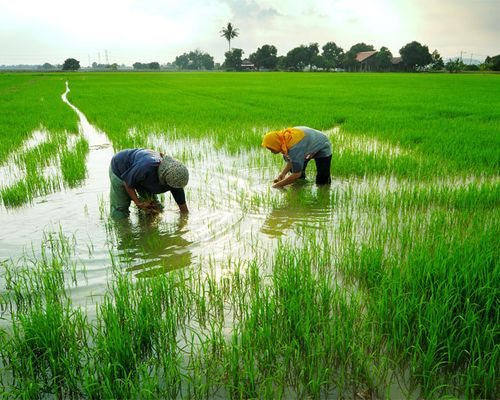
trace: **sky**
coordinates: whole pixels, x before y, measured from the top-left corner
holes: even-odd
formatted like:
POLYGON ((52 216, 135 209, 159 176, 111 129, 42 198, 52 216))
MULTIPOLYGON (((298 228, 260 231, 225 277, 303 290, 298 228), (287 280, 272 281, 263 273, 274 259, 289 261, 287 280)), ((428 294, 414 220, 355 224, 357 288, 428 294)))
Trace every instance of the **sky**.
POLYGON ((243 59, 265 44, 274 45, 281 56, 297 46, 318 43, 320 48, 328 42, 334 42, 346 51, 352 46, 361 42, 374 46, 377 50, 385 46, 397 57, 401 48, 412 41, 428 46, 430 52, 437 50, 445 60, 461 56, 465 60, 473 59, 483 61, 486 56, 500 55, 500 0, 188 0, 0 0, 0 65, 35 64, 62 64, 66 58, 76 58, 84 68, 95 62, 131 65, 135 62, 149 63, 155 61, 161 64, 174 61, 176 56, 196 50, 208 53, 218 62, 223 62, 229 44, 220 32, 230 21, 240 34, 231 41, 231 47, 243 49, 243 59))

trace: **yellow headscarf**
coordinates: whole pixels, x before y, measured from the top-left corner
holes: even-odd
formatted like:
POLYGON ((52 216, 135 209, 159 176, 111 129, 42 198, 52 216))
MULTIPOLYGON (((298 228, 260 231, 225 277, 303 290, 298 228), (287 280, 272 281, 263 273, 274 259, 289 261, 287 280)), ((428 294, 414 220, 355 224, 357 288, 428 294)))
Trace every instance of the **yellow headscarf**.
POLYGON ((304 138, 304 133, 302 130, 295 128, 288 128, 278 131, 271 131, 265 134, 263 139, 262 146, 282 153, 287 154, 289 149, 295 144, 304 138))

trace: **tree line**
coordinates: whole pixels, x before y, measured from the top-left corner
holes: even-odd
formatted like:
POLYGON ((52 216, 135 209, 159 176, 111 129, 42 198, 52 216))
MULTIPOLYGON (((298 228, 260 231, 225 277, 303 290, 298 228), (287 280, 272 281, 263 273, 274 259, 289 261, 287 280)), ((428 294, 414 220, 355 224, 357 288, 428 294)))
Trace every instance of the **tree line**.
MULTIPOLYGON (((175 70, 212 70, 218 68, 228 71, 254 70, 259 71, 303 71, 307 70, 336 71, 371 71, 375 72, 404 71, 410 72, 419 71, 437 71, 446 70, 450 72, 456 72, 470 70, 487 70, 500 71, 500 55, 488 57, 482 65, 467 65, 459 58, 449 60, 445 63, 437 50, 430 52, 428 46, 423 45, 416 41, 409 42, 399 50, 399 56, 395 57, 385 45, 378 50, 364 42, 353 45, 349 50, 345 51, 333 41, 328 42, 320 48, 319 43, 311 43, 307 45, 301 45, 292 49, 285 55, 278 56, 278 50, 274 45, 266 44, 259 48, 243 60, 244 50, 237 48, 231 48, 231 40, 239 36, 239 29, 229 23, 221 29, 220 33, 228 42, 228 50, 225 54, 225 60, 221 66, 216 66, 213 56, 200 50, 196 50, 184 53, 176 57, 174 61, 166 65, 166 69, 175 70)), ((156 62, 145 63, 135 62, 133 66, 134 70, 161 70, 160 64, 156 62)), ((62 66, 62 70, 76 70, 80 68, 78 61, 74 59, 67 59, 62 66)), ((117 64, 112 64, 108 69, 117 69, 117 64)))
MULTIPOLYGON (((320 48, 318 43, 312 43, 308 45, 301 45, 290 50, 286 55, 278 56, 276 46, 266 44, 250 54, 247 60, 250 61, 251 69, 260 70, 300 71, 308 70, 339 71, 371 71, 375 72, 404 71, 410 72, 419 71, 435 71, 446 70, 450 72, 455 72, 469 70, 489 70, 500 71, 500 56, 488 57, 482 65, 466 65, 460 58, 449 60, 445 63, 437 50, 430 52, 428 47, 414 40, 402 47, 399 51, 399 56, 395 58, 387 47, 381 47, 378 51, 371 45, 360 43, 354 45, 346 52, 334 42, 328 42, 320 48), (360 61, 358 55, 368 52, 368 59, 360 61)), ((243 50, 234 48, 225 53, 225 60, 222 69, 238 71, 246 68, 242 58, 243 50)))
MULTIPOLYGON (((220 34, 228 41, 229 49, 225 54, 224 69, 229 70, 240 70, 247 68, 258 70, 285 70, 289 71, 320 70, 342 70, 355 71, 359 70, 382 71, 392 71, 441 70, 445 69, 451 72, 470 69, 481 69, 477 66, 466 66, 461 59, 450 60, 445 64, 439 52, 435 49, 431 54, 428 47, 416 41, 407 44, 399 50, 400 57, 394 57, 387 47, 382 47, 377 52, 373 46, 361 42, 354 45, 346 52, 333 41, 325 44, 320 51, 318 42, 307 45, 302 45, 291 50, 284 56, 278 56, 276 46, 267 44, 257 49, 257 51, 249 55, 248 62, 244 65, 246 60, 242 60, 243 49, 231 49, 231 40, 239 36, 239 30, 230 23, 221 29, 220 34)), ((489 56, 481 67, 486 70, 500 70, 500 55, 490 58, 489 56)))
MULTIPOLYGON (((333 42, 327 42, 319 51, 319 46, 316 42, 306 46, 302 45, 291 50, 284 56, 278 56, 276 47, 272 45, 264 45, 249 55, 248 60, 243 60, 243 49, 233 48, 225 53, 225 61, 221 66, 217 66, 214 61, 214 57, 207 53, 197 50, 177 56, 173 62, 162 66, 157 62, 142 63, 137 61, 133 65, 134 70, 147 70, 158 71, 162 69, 175 70, 207 70, 222 69, 228 71, 254 70, 259 71, 302 71, 306 70, 339 71, 370 71, 377 72, 400 71, 438 71, 445 70, 449 72, 474 71, 500 71, 500 55, 489 57, 480 65, 466 65, 460 58, 450 59, 445 63, 436 49, 431 54, 427 47, 415 42, 411 42, 400 50, 400 56, 397 60, 387 48, 383 47, 376 51, 373 46, 359 43, 351 47, 349 51, 345 52, 333 42), (364 52, 375 52, 364 64, 357 60, 357 55, 364 52)), ((73 58, 68 58, 62 66, 53 66, 47 63, 43 65, 42 69, 47 70, 61 69, 71 71, 80 70, 80 62, 73 58)), ((108 65, 94 63, 91 68, 102 70, 115 70, 119 69, 116 63, 108 65)))
MULTIPOLYGON (((399 56, 395 58, 387 47, 381 47, 378 51, 371 45, 360 43, 354 45, 346 52, 334 42, 328 42, 320 48, 319 43, 312 43, 308 45, 301 45, 290 50, 286 55, 278 56, 278 50, 274 45, 266 44, 259 48, 245 59, 243 58, 244 50, 237 48, 233 48, 225 52, 225 59, 220 68, 227 71, 255 70, 260 71, 302 71, 306 70, 339 71, 371 71, 375 72, 404 71, 410 72, 419 71, 437 71, 446 70, 450 72, 487 70, 500 71, 500 55, 493 57, 487 57, 484 63, 480 65, 467 65, 459 58, 447 60, 446 64, 437 50, 430 52, 428 47, 414 40, 402 47, 399 51, 399 56), (375 53, 365 61, 360 62, 357 57, 359 53, 371 52, 375 53)), ((215 68, 214 58, 207 53, 197 50, 176 57, 175 61, 168 65, 170 69, 187 70, 211 70, 215 68)))

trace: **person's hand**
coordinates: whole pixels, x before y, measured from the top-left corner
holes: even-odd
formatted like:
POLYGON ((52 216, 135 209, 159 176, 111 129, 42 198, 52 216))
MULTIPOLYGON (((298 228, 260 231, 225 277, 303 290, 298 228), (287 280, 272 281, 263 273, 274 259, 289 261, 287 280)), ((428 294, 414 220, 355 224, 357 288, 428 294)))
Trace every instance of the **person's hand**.
POLYGON ((154 201, 152 200, 146 200, 137 204, 138 207, 144 211, 149 214, 156 214, 160 212, 161 211, 154 201))
MULTIPOLYGON (((284 179, 284 176, 280 174, 278 177, 273 180, 273 183, 275 183, 279 182, 284 179)), ((273 186, 274 188, 274 185, 273 186)))
POLYGON ((272 188, 277 189, 281 189, 283 188, 283 184, 280 182, 284 179, 282 178, 283 179, 278 179, 272 184, 272 188))
POLYGON ((139 209, 146 210, 147 210, 149 206, 150 208, 151 202, 147 200, 145 201, 141 201, 137 203, 136 204, 139 209))
POLYGON ((145 210, 146 214, 155 215, 157 215, 161 213, 162 211, 159 207, 155 205, 152 205, 145 210))

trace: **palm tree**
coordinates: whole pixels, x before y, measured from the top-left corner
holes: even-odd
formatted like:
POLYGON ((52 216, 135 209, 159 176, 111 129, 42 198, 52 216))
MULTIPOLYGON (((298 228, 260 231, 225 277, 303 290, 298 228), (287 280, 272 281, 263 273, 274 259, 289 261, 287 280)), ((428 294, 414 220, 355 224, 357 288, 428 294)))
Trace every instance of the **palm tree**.
POLYGON ((233 26, 229 21, 226 28, 224 26, 220 32, 221 33, 221 37, 225 37, 229 44, 229 52, 231 49, 230 45, 231 39, 232 39, 238 36, 239 32, 238 33, 238 28, 233 27, 233 26))

